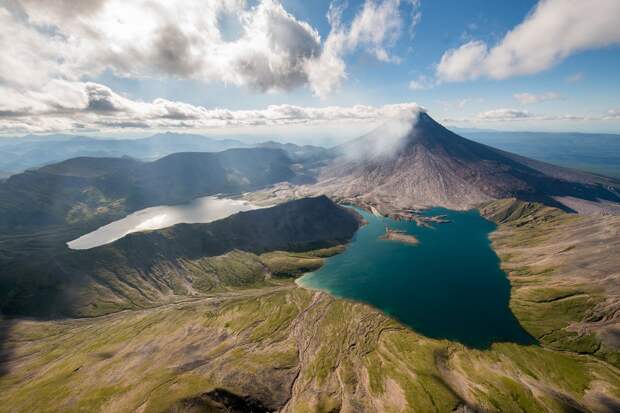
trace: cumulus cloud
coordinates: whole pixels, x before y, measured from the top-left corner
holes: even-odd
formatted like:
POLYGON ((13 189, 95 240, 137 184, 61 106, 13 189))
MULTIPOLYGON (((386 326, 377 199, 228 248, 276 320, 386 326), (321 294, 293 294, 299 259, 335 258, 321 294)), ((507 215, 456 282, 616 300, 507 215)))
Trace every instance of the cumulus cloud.
POLYGON ((585 50, 603 47, 620 43, 620 26, 617 21, 620 11, 620 2, 616 0, 541 0, 525 20, 505 35, 497 45, 490 47, 484 42, 475 40, 469 41, 458 48, 445 51, 436 69, 436 76, 442 81, 461 81, 483 77, 502 79, 518 75, 532 74, 548 69, 572 54, 585 50))
MULTIPOLYGON (((398 58, 389 51, 401 34, 405 19, 400 0, 366 0, 349 25, 344 25, 339 17, 344 5, 334 2, 330 8, 331 32, 323 42, 316 28, 287 12, 278 0, 262 0, 251 6, 244 0, 188 0, 181 2, 158 0, 88 0, 77 2, 66 0, 10 0, 0 7, 0 24, 3 28, 0 38, 0 82, 22 88, 40 88, 52 79, 77 81, 87 76, 93 78, 107 69, 120 76, 139 77, 176 77, 221 82, 267 92, 287 90, 306 85, 317 95, 326 96, 346 77, 345 54, 362 48, 383 62, 397 62, 398 58), (223 26, 235 26, 237 34, 223 26)), ((407 0, 408 10, 417 11, 417 1, 407 0)), ((419 18, 419 14, 412 17, 414 23, 419 18)))
POLYGON ((160 98, 147 102, 129 99, 115 92, 107 86, 91 82, 58 82, 54 85, 63 91, 52 91, 52 96, 63 95, 62 105, 54 99, 43 96, 39 93, 28 93, 21 95, 17 109, 12 109, 11 99, 18 97, 10 94, 5 94, 6 87, 0 86, 0 133, 34 133, 68 131, 79 129, 99 130, 128 129, 203 129, 226 127, 305 125, 378 122, 385 119, 406 117, 418 112, 421 108, 414 103, 407 103, 379 106, 356 105, 349 107, 336 106, 316 107, 306 107, 290 105, 274 105, 258 110, 234 110, 204 107, 160 98))
POLYGON ((471 41, 456 49, 449 50, 443 54, 436 70, 437 78, 442 81, 461 81, 473 79, 481 76, 484 72, 483 63, 488 55, 488 47, 484 42, 478 41, 471 41))
POLYGON ((420 75, 417 79, 411 80, 409 84, 409 88, 414 91, 419 91, 428 90, 434 87, 434 83, 433 80, 428 77, 424 75, 420 75))
POLYGON ((482 112, 474 116, 470 117, 443 119, 446 123, 489 123, 527 121, 607 121, 620 119, 620 110, 616 109, 611 109, 604 113, 599 114, 587 115, 557 114, 546 114, 534 113, 523 109, 507 108, 500 108, 482 112))
POLYGON ((504 121, 508 120, 523 119, 531 118, 533 116, 527 111, 517 109, 503 108, 495 109, 483 112, 477 115, 477 119, 482 120, 499 120, 504 121))
MULTIPOLYGON (((392 63, 400 63, 401 58, 389 52, 402 33, 406 16, 402 9, 400 0, 386 0, 379 2, 372 0, 366 0, 361 9, 355 16, 349 26, 342 23, 342 14, 346 7, 346 3, 336 2, 331 2, 327 16, 331 28, 324 45, 322 52, 318 58, 306 61, 305 68, 309 78, 311 88, 316 95, 323 97, 339 86, 347 76, 344 55, 352 52, 362 47, 380 61, 392 63)), ((406 2, 411 10, 409 31, 411 35, 420 17, 418 0, 410 0, 406 2)))
POLYGON ((123 76, 167 76, 205 80, 215 80, 265 91, 284 90, 299 86, 308 81, 302 64, 317 55, 321 46, 319 33, 307 23, 296 19, 274 0, 263 0, 254 7, 249 7, 241 0, 217 0, 173 2, 146 0, 125 1, 119 0, 84 1, 75 11, 67 13, 68 1, 48 1, 43 5, 37 1, 18 1, 12 11, 2 8, 3 25, 13 31, 10 41, 15 43, 10 53, 3 53, 2 63, 10 62, 23 67, 30 67, 43 60, 44 65, 39 69, 42 78, 59 77, 76 80, 85 75, 95 75, 107 69, 123 76), (227 41, 222 34, 219 22, 222 15, 235 15, 241 28, 241 36, 232 41, 227 41), (32 56, 21 52, 27 40, 32 56), (37 56, 43 50, 44 56, 37 56))
POLYGON ((524 105, 528 105, 535 104, 547 101, 561 100, 561 96, 555 92, 548 92, 541 94, 534 94, 525 92, 523 93, 519 93, 512 95, 520 104, 524 105))
POLYGON ((280 106, 261 111, 225 111, 158 99, 151 102, 132 101, 101 84, 86 81, 108 71, 118 76, 138 78, 148 77, 193 79, 208 82, 215 81, 263 92, 285 91, 305 86, 321 97, 327 96, 347 77, 345 55, 358 51, 368 53, 381 61, 395 63, 400 59, 390 53, 410 17, 409 30, 419 21, 418 0, 366 0, 347 25, 341 18, 345 4, 333 2, 327 15, 332 29, 324 40, 314 27, 290 14, 278 0, 187 0, 180 2, 157 0, 86 0, 78 2, 67 0, 7 0, 0 5, 0 129, 5 130, 37 131, 68 130, 76 128, 156 127, 160 126, 187 127, 220 124, 255 124, 275 122, 299 122, 306 117, 314 121, 320 118, 358 117, 379 109, 361 106, 330 111, 280 106))

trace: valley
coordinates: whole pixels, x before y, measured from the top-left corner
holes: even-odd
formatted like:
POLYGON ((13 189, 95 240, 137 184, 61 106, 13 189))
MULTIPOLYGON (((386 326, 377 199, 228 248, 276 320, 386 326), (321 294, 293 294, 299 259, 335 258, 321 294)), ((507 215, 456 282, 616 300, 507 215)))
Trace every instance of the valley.
MULTIPOLYGON (((419 334, 366 305, 331 297, 327 294, 298 287, 286 278, 274 278, 271 285, 239 289, 148 309, 120 312, 96 318, 52 321, 20 320, 3 321, 10 330, 3 349, 5 374, 0 378, 1 403, 22 410, 76 411, 81 410, 164 412, 168 411, 190 411, 193 407, 223 412, 233 404, 220 396, 224 389, 247 406, 258 406, 266 411, 306 412, 321 411, 450 411, 454 410, 593 411, 614 412, 620 395, 620 374, 610 361, 604 361, 600 354, 588 355, 568 345, 541 340, 542 346, 498 343, 485 350, 472 349, 455 342, 431 339, 419 334)), ((319 266, 325 253, 292 253, 278 252, 257 256, 271 272, 295 274, 319 266)), ((545 311, 535 325, 557 321, 554 313, 545 311)), ((490 207, 503 211, 519 209, 510 200, 490 207)), ((497 234, 513 229, 509 223, 499 224, 497 234)), ((531 281, 530 287, 547 288, 547 284, 531 281)), ((581 314, 570 314, 578 324, 588 308, 581 314)), ((519 288, 511 274, 513 288, 519 288)))
POLYGON ((451 133, 423 114, 394 153, 350 158, 341 151, 299 165, 281 148, 243 148, 203 154, 177 154, 152 162, 110 158, 78 158, 15 175, 0 184, 0 309, 0 411, 140 411, 144 412, 245 411, 319 412, 406 411, 577 411, 615 412, 620 406, 618 290, 618 181, 543 164, 476 144, 451 133), (144 208, 181 204, 221 193, 260 208, 241 212, 207 223, 181 223, 163 228, 129 233, 117 240, 85 250, 70 250, 65 244, 144 208), (380 276, 354 294, 354 282, 329 273, 339 266, 360 265, 347 274, 380 276), (385 234, 385 224, 420 241, 417 245, 378 239, 385 234), (312 285, 307 280, 322 276, 324 285, 312 285), (382 301, 372 300, 371 293, 385 296, 382 301))
POLYGON ((0 0, 0 413, 620 413, 620 15, 620 0, 435 1, 431 0, 0 0))

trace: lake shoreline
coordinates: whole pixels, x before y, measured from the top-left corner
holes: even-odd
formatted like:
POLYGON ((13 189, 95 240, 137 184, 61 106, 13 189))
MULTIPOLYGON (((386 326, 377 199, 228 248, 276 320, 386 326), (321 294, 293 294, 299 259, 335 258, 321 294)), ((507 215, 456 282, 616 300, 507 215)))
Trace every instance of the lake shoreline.
POLYGON ((66 243, 70 250, 86 250, 111 243, 131 233, 155 230, 171 227, 178 224, 210 223, 240 212, 264 208, 242 199, 226 198, 216 195, 210 195, 196 198, 187 203, 174 205, 160 205, 146 208, 136 211, 85 234, 66 243))
POLYGON ((486 348, 493 342, 531 343, 531 338, 522 328, 509 307, 511 287, 507 277, 500 267, 498 257, 490 246, 488 234, 496 227, 475 211, 454 211, 435 207, 427 212, 452 223, 430 228, 409 220, 398 221, 388 217, 380 217, 358 207, 354 207, 368 223, 360 228, 343 253, 329 258, 322 267, 294 280, 298 287, 327 293, 336 298, 370 305, 414 331, 431 338, 452 340, 473 348, 486 348))
POLYGON ((417 245, 421 242, 413 235, 409 234, 404 231, 395 229, 391 229, 386 226, 386 233, 378 238, 381 240, 395 241, 399 242, 412 245, 417 245))

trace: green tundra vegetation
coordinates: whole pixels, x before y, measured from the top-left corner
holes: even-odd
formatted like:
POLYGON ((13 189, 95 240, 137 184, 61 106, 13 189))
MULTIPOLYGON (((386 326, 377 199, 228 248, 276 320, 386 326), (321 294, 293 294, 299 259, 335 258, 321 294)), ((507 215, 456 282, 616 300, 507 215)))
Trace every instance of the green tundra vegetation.
POLYGON ((620 367, 619 343, 613 337, 613 315, 620 301, 614 282, 620 275, 620 257, 612 251, 620 251, 620 240, 617 235, 620 224, 620 218, 616 216, 587 216, 565 213, 554 208, 515 200, 501 200, 481 207, 482 214, 501 224, 491 236, 493 246, 501 259, 503 268, 507 273, 512 286, 510 307, 524 328, 545 347, 583 354, 592 354, 620 367))
POLYGON ((91 318, 43 320, 21 318, 2 320, 2 363, 0 367, 0 411, 109 411, 174 412, 207 411, 223 412, 250 406, 256 411, 315 412, 349 411, 416 412, 485 411, 519 412, 618 411, 620 396, 620 373, 617 354, 605 323, 617 297, 607 286, 602 275, 617 276, 618 264, 600 247, 617 248, 617 240, 605 231, 619 223, 614 217, 604 218, 601 224, 587 217, 578 217, 547 207, 509 199, 480 206, 481 213, 499 224, 491 239, 512 284, 511 309, 526 330, 540 341, 536 346, 497 342, 485 350, 470 349, 458 343, 424 337, 369 306, 297 286, 292 280, 303 272, 318 268, 328 256, 342 251, 343 246, 306 251, 229 252, 200 263, 182 263, 187 274, 210 274, 194 285, 197 293, 178 297, 176 301, 148 308, 121 311, 91 318), (586 266, 574 268, 577 259, 586 266))

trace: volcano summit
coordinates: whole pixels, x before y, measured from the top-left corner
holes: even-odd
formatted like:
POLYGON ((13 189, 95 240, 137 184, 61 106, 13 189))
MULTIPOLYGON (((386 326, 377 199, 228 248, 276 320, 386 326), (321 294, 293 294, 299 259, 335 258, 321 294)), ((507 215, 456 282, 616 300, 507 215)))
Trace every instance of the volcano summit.
POLYGON ((402 208, 418 208, 440 206, 452 209, 468 209, 486 201, 514 197, 522 200, 539 202, 571 212, 589 213, 602 213, 620 210, 620 181, 614 179, 547 164, 503 151, 466 139, 450 131, 435 121, 426 112, 422 111, 408 127, 386 123, 368 134, 334 149, 334 158, 319 174, 319 186, 328 193, 342 197, 374 202, 380 204, 386 202, 402 208), (395 131, 403 134, 395 137, 395 131))

